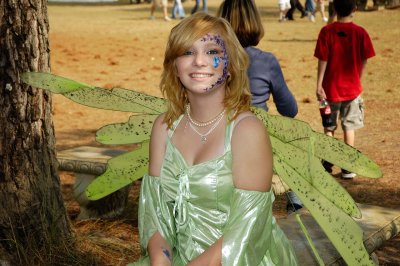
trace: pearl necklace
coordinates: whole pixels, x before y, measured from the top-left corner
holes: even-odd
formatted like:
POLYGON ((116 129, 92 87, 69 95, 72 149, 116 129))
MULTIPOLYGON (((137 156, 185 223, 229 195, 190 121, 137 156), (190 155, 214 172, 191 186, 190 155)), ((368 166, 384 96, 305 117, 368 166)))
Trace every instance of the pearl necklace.
POLYGON ((212 119, 206 122, 198 122, 193 119, 190 114, 190 104, 187 104, 186 107, 186 112, 190 122, 194 125, 198 127, 205 127, 210 125, 214 123, 222 117, 224 116, 226 110, 225 108, 222 112, 212 119))
MULTIPOLYGON (((219 118, 209 130, 204 134, 200 133, 195 127, 195 126, 189 118, 189 124, 191 128, 194 132, 200 136, 200 139, 202 143, 205 143, 207 140, 207 136, 213 132, 215 130, 222 120, 224 116, 223 115, 219 117, 219 118)), ((225 111, 226 110, 222 111, 225 112, 225 111)), ((188 117, 190 117, 189 114, 188 117)))

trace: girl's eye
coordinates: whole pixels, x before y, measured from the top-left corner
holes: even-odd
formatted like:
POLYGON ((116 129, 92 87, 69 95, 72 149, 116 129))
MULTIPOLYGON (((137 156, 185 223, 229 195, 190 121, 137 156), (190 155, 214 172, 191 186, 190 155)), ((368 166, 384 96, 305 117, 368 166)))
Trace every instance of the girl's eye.
POLYGON ((210 50, 206 53, 210 55, 215 55, 219 54, 219 51, 215 49, 211 49, 213 50, 210 50))
POLYGON ((182 54, 186 56, 188 55, 192 55, 195 53, 192 51, 187 51, 182 54))

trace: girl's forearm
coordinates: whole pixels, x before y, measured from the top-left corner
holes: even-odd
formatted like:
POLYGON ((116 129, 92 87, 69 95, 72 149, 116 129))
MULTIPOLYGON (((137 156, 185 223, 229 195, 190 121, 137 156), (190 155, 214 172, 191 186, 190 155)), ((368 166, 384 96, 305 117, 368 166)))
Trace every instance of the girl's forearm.
POLYGON ((151 263, 151 265, 169 266, 172 265, 172 253, 171 248, 168 243, 161 235, 158 231, 150 238, 148 245, 148 251, 151 263))
POLYGON ((201 266, 206 265, 213 266, 217 266, 221 265, 221 261, 222 257, 221 252, 222 254, 222 245, 223 239, 222 237, 219 239, 212 245, 200 255, 186 265, 191 266, 201 266))

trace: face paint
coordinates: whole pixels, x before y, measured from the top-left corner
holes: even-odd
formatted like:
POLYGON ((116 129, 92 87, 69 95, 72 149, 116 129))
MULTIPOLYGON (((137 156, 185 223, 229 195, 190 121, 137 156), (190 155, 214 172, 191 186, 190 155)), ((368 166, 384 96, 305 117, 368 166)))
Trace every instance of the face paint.
POLYGON ((220 58, 218 57, 214 57, 213 63, 213 67, 216 68, 218 68, 220 62, 220 58))
POLYGON ((220 35, 213 35, 207 34, 206 36, 202 38, 202 41, 212 41, 214 42, 221 47, 223 51, 223 55, 220 57, 214 57, 213 62, 213 64, 214 68, 218 68, 219 64, 220 64, 220 60, 224 61, 224 66, 222 76, 213 84, 209 87, 204 89, 206 91, 210 90, 224 83, 225 82, 228 75, 228 58, 227 54, 224 40, 222 39, 220 35))
POLYGON ((168 259, 169 260, 171 261, 171 255, 169 251, 167 249, 163 248, 162 251, 163 253, 168 259))

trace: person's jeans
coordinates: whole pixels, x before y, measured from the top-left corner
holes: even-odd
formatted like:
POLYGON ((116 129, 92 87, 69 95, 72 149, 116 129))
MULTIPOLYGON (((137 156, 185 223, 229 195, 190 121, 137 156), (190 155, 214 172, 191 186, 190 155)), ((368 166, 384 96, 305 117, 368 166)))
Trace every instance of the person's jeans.
POLYGON ((174 3, 172 10, 172 18, 177 18, 177 12, 180 18, 186 17, 185 16, 185 12, 181 2, 181 0, 175 0, 174 3))
POLYGON ((314 0, 306 0, 305 4, 305 8, 306 12, 313 14, 315 13, 315 4, 314 0))
MULTIPOLYGON (((197 12, 198 8, 199 8, 200 0, 196 0, 195 5, 192 10, 191 13, 191 14, 195 14, 193 13, 197 12)), ((203 4, 203 12, 207 13, 208 11, 207 4, 207 0, 202 0, 203 4)))

